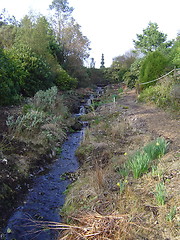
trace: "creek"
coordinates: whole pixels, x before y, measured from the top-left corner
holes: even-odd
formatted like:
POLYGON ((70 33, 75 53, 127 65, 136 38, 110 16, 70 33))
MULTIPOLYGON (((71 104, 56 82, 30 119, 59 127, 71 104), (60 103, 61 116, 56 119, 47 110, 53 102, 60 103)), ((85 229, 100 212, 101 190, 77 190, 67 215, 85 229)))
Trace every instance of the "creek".
MULTIPOLYGON (((35 220, 59 222, 61 221, 60 211, 65 201, 65 196, 64 192, 72 181, 65 174, 76 172, 79 166, 78 160, 75 155, 75 152, 79 145, 83 137, 86 123, 84 123, 84 126, 80 131, 69 134, 67 139, 62 146, 62 151, 59 158, 48 166, 48 170, 45 174, 36 176, 33 182, 32 188, 28 192, 25 200, 23 205, 19 206, 10 218, 9 218, 7 226, 5 230, 5 236, 1 239, 12 240, 52 240, 56 239, 58 233, 54 230, 44 230, 36 228, 35 220)), ((76 115, 79 116, 85 113, 85 108, 83 104, 80 108, 79 114, 76 115)))

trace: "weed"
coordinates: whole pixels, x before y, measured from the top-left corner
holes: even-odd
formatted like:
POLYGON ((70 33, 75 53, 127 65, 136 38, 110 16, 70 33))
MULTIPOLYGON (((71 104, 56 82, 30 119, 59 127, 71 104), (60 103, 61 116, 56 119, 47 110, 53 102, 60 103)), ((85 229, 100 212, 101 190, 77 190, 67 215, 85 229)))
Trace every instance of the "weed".
POLYGON ((119 93, 123 93, 123 89, 121 88, 119 88, 118 91, 119 93))
POLYGON ((127 177, 129 174, 129 170, 126 166, 125 164, 124 167, 125 168, 120 168, 119 170, 119 174, 123 177, 127 177))
POLYGON ((161 182, 156 185, 156 190, 155 194, 156 200, 158 204, 159 205, 163 205, 165 204, 166 192, 165 186, 164 183, 161 182))
POLYGON ((172 222, 176 214, 176 206, 173 206, 170 210, 166 217, 166 220, 170 222, 172 222))
POLYGON ((124 180, 117 183, 118 188, 119 186, 120 195, 123 193, 128 182, 127 179, 124 179, 124 180))
POLYGON ((153 165, 151 168, 151 175, 154 177, 158 177, 159 181, 162 177, 163 175, 163 170, 158 168, 156 167, 158 166, 153 165))

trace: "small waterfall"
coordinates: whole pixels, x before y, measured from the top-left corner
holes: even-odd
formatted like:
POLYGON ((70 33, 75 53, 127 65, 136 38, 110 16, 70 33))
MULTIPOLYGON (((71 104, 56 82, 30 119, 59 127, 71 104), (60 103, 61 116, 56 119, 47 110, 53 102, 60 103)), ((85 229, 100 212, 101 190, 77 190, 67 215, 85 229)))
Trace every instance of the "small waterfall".
POLYGON ((85 106, 83 105, 81 106, 80 107, 79 114, 77 115, 84 115, 86 112, 85 106))
POLYGON ((96 93, 98 97, 102 95, 104 92, 102 87, 97 87, 96 92, 96 93))
POLYGON ((94 96, 95 95, 91 94, 87 101, 86 105, 89 106, 92 104, 94 97, 94 96))

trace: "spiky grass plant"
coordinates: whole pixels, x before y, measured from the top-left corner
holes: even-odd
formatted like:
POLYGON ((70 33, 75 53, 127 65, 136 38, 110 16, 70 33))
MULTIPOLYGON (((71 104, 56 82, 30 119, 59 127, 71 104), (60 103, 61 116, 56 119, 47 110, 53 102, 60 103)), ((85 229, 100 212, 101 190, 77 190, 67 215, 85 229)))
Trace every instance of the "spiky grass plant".
POLYGON ((165 203, 166 195, 166 191, 164 183, 161 182, 156 185, 155 197, 158 204, 159 205, 164 205, 165 203))
POLYGON ((176 206, 173 206, 170 210, 166 217, 166 220, 170 222, 172 222, 176 214, 177 210, 176 206))
POLYGON ((144 152, 146 152, 150 159, 151 160, 157 159, 161 157, 166 153, 168 145, 167 141, 164 138, 160 137, 162 138, 158 138, 154 141, 153 141, 145 146, 143 149, 144 152))
POLYGON ((135 179, 139 178, 142 174, 147 172, 148 170, 149 163, 150 159, 147 153, 146 153, 139 151, 128 160, 127 165, 128 169, 132 170, 133 176, 135 179))
POLYGON ((126 169, 133 173, 134 178, 136 179, 140 177, 145 173, 149 171, 148 170, 152 161, 161 157, 166 153, 168 144, 166 140, 163 138, 157 138, 157 140, 151 142, 141 149, 137 151, 130 157, 125 165, 124 171, 127 172, 126 169))

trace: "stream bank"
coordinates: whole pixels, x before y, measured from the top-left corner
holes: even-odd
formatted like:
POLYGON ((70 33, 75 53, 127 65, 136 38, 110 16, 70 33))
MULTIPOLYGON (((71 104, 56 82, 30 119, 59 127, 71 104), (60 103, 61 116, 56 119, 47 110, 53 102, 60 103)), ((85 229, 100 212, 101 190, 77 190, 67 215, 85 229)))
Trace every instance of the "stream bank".
MULTIPOLYGON (((57 158, 57 157, 61 151, 61 145, 66 137, 65 131, 70 133, 81 129, 82 126, 71 114, 79 112, 79 108, 84 97, 84 99, 91 95, 92 89, 79 89, 75 92, 68 92, 63 96, 64 106, 62 103, 62 94, 59 92, 56 103, 52 105, 50 110, 60 115, 62 113, 57 111, 62 109, 65 116, 65 123, 67 127, 64 127, 61 135, 56 137, 56 133, 58 125, 56 124, 46 125, 46 129, 42 126, 37 126, 37 130, 34 132, 27 133, 28 137, 24 138, 20 135, 15 136, 14 134, 9 131, 6 122, 9 116, 13 115, 16 118, 23 113, 25 113, 31 109, 31 104, 26 104, 22 106, 18 106, 4 107, 0 108, 0 170, 1 168, 0 177, 0 210, 1 214, 0 223, 0 236, 7 219, 8 219, 17 206, 23 203, 27 192, 32 186, 33 180, 36 175, 44 174, 48 169, 48 165, 57 158), (48 145, 38 141, 41 129, 49 131, 47 127, 50 127, 55 135, 55 143, 48 143, 48 145), (66 109, 71 113, 66 114, 66 109)), ((61 121, 60 126, 61 128, 61 121)))
MULTIPOLYGON (((16 239, 20 240, 31 239, 35 239, 39 240, 46 239, 55 239, 56 232, 50 231, 44 231, 37 229, 34 223, 35 220, 50 221, 55 221, 59 222, 61 219, 59 215, 60 209, 63 205, 65 199, 64 192, 69 184, 73 180, 69 178, 78 168, 78 162, 75 156, 75 152, 83 136, 84 128, 87 124, 86 122, 76 123, 73 130, 79 130, 70 134, 69 133, 66 140, 63 144, 61 148, 61 153, 59 159, 49 164, 44 167, 42 166, 38 172, 36 172, 36 177, 32 176, 34 178, 32 183, 28 187, 28 193, 24 200, 22 205, 16 209, 14 213, 9 219, 8 224, 5 231, 5 235, 2 234, 2 239, 8 239, 6 240, 16 239)), ((92 93, 85 99, 79 109, 79 113, 74 115, 75 118, 80 116, 85 113, 85 110, 88 109, 93 97, 92 93)))

